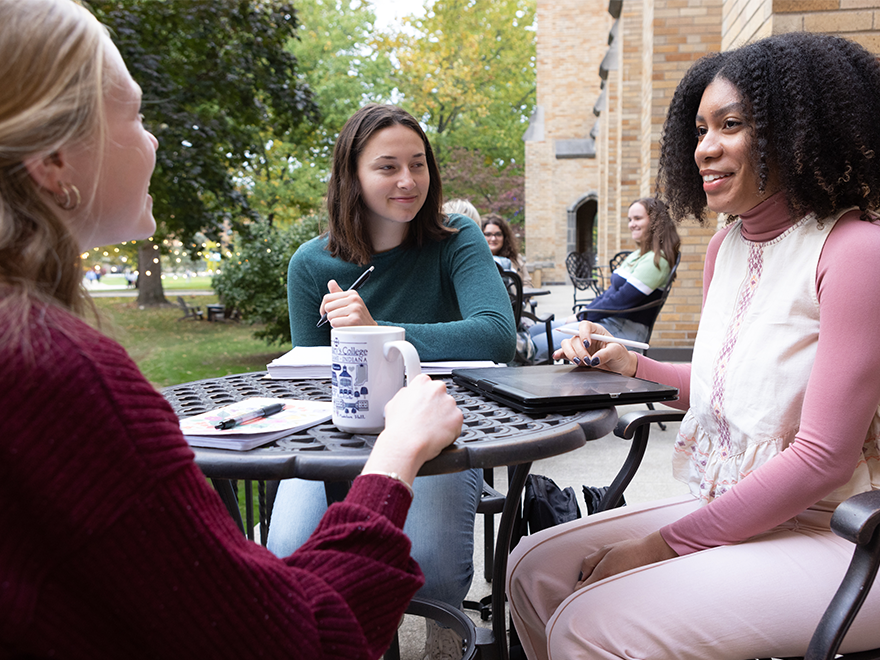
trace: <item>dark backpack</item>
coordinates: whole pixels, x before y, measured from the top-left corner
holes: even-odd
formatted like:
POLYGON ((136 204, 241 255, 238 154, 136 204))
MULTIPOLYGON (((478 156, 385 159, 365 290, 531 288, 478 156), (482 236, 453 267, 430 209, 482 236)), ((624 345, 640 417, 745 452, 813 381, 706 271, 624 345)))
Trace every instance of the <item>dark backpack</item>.
POLYGON ((522 535, 531 534, 544 529, 580 518, 581 514, 573 488, 560 489, 554 481, 546 476, 531 473, 527 478, 524 490, 523 519, 521 529, 522 535))

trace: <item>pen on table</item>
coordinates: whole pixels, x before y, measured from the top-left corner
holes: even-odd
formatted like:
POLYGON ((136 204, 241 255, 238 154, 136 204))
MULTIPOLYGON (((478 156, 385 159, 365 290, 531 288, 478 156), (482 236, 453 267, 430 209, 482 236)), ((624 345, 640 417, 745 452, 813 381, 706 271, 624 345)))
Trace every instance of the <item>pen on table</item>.
POLYGON ((243 413, 239 415, 222 421, 215 426, 216 429, 221 430, 229 429, 242 424, 248 421, 259 418, 265 418, 280 412, 284 409, 284 404, 280 403, 276 403, 243 413))
MULTIPOLYGON (((647 350, 650 346, 646 343, 632 340, 624 339, 602 334, 590 333, 590 339, 610 343, 617 343, 627 347, 642 349, 647 350)), ((562 333, 574 336, 580 335, 578 328, 563 327, 555 329, 562 333)))
MULTIPOLYGON (((366 280, 367 280, 374 269, 374 266, 371 266, 359 276, 355 282, 349 287, 348 291, 357 291, 366 280)), ((320 327, 328 321, 327 315, 325 312, 321 317, 316 327, 320 327)))

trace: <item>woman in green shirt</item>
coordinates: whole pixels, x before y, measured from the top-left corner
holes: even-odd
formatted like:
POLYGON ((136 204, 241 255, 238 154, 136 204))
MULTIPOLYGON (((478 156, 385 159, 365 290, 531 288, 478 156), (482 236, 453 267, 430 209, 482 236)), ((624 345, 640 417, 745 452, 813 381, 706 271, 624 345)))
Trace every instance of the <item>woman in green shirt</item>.
MULTIPOLYGON (((442 188, 433 150, 420 126, 411 115, 393 106, 369 105, 350 117, 337 140, 328 192, 329 232, 302 245, 291 258, 288 273, 288 293, 292 340, 295 346, 329 345, 331 328, 358 325, 392 325, 402 327, 424 361, 462 359, 508 362, 515 351, 515 332, 511 304, 480 228, 467 216, 441 214, 442 188), (358 292, 347 289, 370 265, 376 269, 358 292), (325 312, 329 322, 317 327, 318 320, 325 312)), ((460 473, 416 478, 414 485, 416 495, 405 531, 413 541, 413 555, 425 572, 426 584, 420 594, 460 607, 473 576, 473 526, 482 483, 481 474, 472 470, 460 473)), ((327 506, 323 484, 298 480, 282 481, 273 512, 268 544, 275 554, 286 555, 308 538, 327 506)), ((429 655, 440 657, 430 646, 449 645, 436 630, 429 637, 429 655)))

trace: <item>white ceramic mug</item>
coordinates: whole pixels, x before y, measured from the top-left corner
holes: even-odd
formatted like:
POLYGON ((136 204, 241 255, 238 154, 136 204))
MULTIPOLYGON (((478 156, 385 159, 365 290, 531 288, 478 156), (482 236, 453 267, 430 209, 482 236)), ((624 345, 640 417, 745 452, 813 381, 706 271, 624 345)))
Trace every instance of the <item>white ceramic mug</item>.
POLYGON ((333 409, 332 422, 340 430, 351 433, 380 433, 385 427, 384 407, 404 384, 404 375, 409 382, 421 373, 420 360, 417 351, 405 338, 404 328, 385 326, 352 326, 331 329, 331 376, 333 409))

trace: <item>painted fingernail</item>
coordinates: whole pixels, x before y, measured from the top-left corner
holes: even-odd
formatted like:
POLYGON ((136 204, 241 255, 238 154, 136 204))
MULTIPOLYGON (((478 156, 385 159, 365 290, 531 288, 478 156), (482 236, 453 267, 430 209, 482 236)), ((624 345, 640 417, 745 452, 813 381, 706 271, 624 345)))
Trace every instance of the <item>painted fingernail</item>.
POLYGON ((578 582, 579 582, 583 581, 583 575, 582 570, 580 573, 579 571, 578 582))
POLYGON ((600 359, 596 357, 593 357, 590 364, 592 365, 590 366, 598 366, 600 363, 600 359))
POLYGON ((572 360, 575 364, 580 365, 581 363, 581 362, 580 358, 576 357, 573 357, 572 360))
POLYGON ((590 345, 590 340, 583 340, 583 344, 585 348, 588 348, 590 345))

